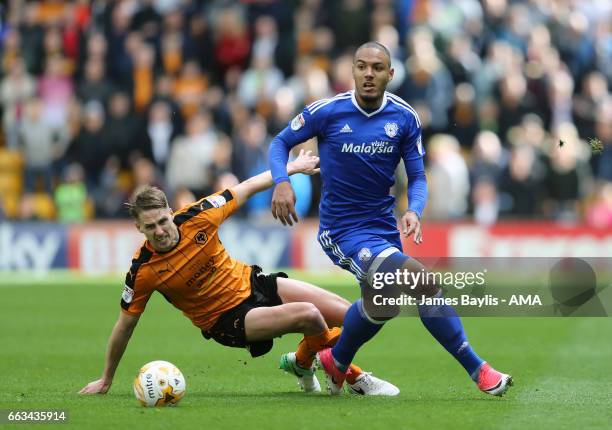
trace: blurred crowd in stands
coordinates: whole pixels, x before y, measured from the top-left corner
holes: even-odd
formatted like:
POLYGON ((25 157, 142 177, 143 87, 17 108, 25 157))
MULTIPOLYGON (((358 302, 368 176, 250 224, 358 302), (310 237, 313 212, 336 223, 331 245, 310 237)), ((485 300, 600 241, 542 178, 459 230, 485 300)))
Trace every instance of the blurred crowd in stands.
MULTIPOLYGON (((430 195, 425 216, 426 220, 471 220, 488 225, 499 219, 540 219, 587 222, 598 227, 612 227, 612 2, 600 0, 209 0, 9 0, 0 6, 0 106, 2 113, 0 152, 0 218, 28 220, 44 218, 76 223, 91 218, 127 218, 122 204, 133 189, 148 182, 168 190, 175 207, 267 169, 267 148, 272 138, 309 102, 352 89, 352 57, 355 47, 373 38, 390 48, 395 75, 388 90, 402 97, 418 111, 423 127, 430 195)), ((300 215, 316 217, 320 182, 317 177, 294 177, 300 215)), ((243 216, 268 217, 270 193, 263 193, 248 203, 243 216)), ((399 168, 398 208, 406 208, 405 180, 399 168)))

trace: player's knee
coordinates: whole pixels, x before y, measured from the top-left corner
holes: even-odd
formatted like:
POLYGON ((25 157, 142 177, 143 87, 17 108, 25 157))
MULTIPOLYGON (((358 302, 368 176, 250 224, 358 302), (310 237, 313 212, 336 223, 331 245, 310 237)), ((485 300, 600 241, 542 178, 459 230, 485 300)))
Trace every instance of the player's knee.
POLYGON ((435 283, 434 278, 427 275, 429 272, 425 266, 417 260, 413 258, 406 260, 402 266, 402 270, 418 275, 410 278, 417 280, 409 286, 409 289, 404 289, 403 292, 419 298, 424 296, 427 297, 433 297, 437 295, 440 290, 439 286, 435 283))
POLYGON ((302 303, 295 316, 298 330, 304 333, 312 332, 313 333, 319 333, 326 329, 326 323, 321 313, 317 307, 311 303, 302 303))
POLYGON ((396 297, 403 293, 417 298, 424 297, 434 297, 439 293, 440 289, 432 280, 435 278, 427 276, 428 271, 424 265, 417 260, 409 257, 399 251, 394 252, 373 264, 368 273, 368 283, 374 288, 379 290, 379 294, 389 297, 396 297))
POLYGON ((386 285, 381 288, 375 288, 366 284, 362 286, 362 308, 368 318, 374 320, 373 322, 384 322, 396 317, 400 312, 399 300, 402 292, 393 284, 386 285))

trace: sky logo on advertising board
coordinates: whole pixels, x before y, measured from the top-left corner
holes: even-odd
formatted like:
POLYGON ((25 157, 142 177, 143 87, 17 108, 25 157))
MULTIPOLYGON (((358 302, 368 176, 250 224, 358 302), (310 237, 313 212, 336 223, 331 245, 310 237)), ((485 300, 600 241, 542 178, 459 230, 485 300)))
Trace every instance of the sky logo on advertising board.
POLYGON ((391 142, 383 141, 373 141, 375 142, 357 144, 351 143, 343 143, 341 151, 343 153, 356 153, 367 154, 371 156, 377 154, 382 154, 393 153, 395 147, 389 143, 391 142))
POLYGON ((10 224, 5 223, 0 225, 0 269, 9 270, 31 270, 41 272, 49 270, 53 265, 53 263, 62 245, 62 239, 60 231, 34 229, 28 230, 27 226, 18 228, 10 224))

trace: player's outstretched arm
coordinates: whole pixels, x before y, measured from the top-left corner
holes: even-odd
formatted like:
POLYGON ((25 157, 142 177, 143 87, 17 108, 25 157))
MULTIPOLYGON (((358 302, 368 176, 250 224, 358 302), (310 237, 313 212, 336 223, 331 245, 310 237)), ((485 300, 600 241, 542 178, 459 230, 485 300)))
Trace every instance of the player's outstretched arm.
MULTIPOLYGON (((245 202, 253 195, 258 192, 268 189, 273 185, 272 173, 269 170, 250 178, 244 181, 232 188, 234 195, 236 195, 238 205, 242 205, 245 202)), ((317 168, 319 161, 319 157, 312 155, 310 151, 301 150, 297 158, 293 161, 287 163, 287 171, 289 175, 300 173, 311 175, 318 173, 319 169, 317 168)))
POLYGON ((79 391, 79 394, 105 394, 110 388, 115 372, 139 319, 139 316, 133 316, 121 312, 110 336, 106 352, 105 367, 103 373, 102 378, 91 382, 79 391))

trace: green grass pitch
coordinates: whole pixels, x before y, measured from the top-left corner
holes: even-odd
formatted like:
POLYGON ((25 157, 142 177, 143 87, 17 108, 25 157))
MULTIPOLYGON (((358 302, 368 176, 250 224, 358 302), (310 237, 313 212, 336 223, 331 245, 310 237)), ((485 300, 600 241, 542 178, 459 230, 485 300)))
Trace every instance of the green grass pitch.
MULTIPOLYGON (((122 282, 120 277, 95 279, 61 275, 38 280, 32 277, 0 275, 0 360, 2 371, 0 409, 66 409, 69 414, 68 427, 94 429, 122 428, 291 429, 346 428, 358 429, 451 428, 456 429, 609 428, 612 418, 612 318, 474 318, 463 320, 474 348, 495 366, 514 375, 515 385, 503 399, 482 395, 455 361, 428 335, 417 318, 399 318, 388 324, 378 336, 361 350, 355 361, 365 369, 393 382, 402 390, 398 398, 367 398, 350 396, 306 395, 299 392, 294 378, 277 370, 279 354, 295 349, 299 335, 289 335, 277 340, 271 354, 252 360, 245 350, 229 349, 203 339, 189 321, 157 295, 151 299, 121 363, 110 391, 106 396, 77 396, 78 389, 101 374, 107 338, 118 314, 122 282), (145 409, 138 404, 132 393, 132 381, 141 365, 156 358, 171 361, 183 371, 187 381, 187 394, 177 408, 145 409)), ((300 273, 295 276, 329 288, 352 300, 359 291, 348 278, 337 274, 321 276, 300 273)))

